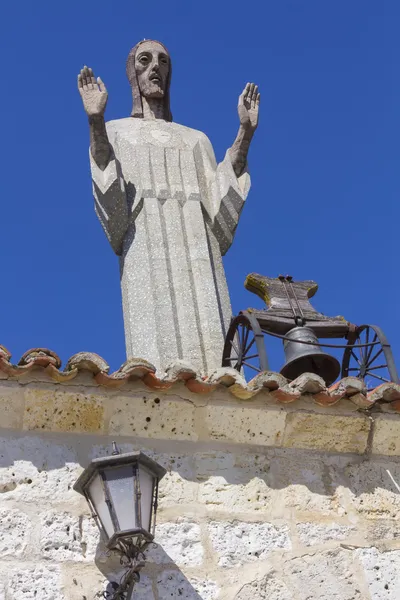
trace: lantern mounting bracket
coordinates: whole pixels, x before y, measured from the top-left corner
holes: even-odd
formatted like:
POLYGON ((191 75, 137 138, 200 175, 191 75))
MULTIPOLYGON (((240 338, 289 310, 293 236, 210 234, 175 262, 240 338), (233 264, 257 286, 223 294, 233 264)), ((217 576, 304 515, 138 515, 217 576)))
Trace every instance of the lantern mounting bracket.
POLYGON ((135 584, 140 581, 140 571, 145 565, 145 560, 144 551, 150 540, 138 544, 137 538, 125 538, 119 540, 118 545, 112 550, 120 555, 120 564, 126 569, 119 582, 114 582, 109 583, 112 590, 103 592, 103 597, 107 600, 128 600, 135 584))

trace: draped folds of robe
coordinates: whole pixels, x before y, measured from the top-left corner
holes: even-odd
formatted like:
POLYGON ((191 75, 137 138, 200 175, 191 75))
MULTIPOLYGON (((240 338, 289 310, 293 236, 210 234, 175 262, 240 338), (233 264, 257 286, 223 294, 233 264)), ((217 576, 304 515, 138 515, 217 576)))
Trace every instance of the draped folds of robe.
POLYGON ((223 161, 217 165, 211 143, 203 133, 172 122, 127 118, 107 123, 107 131, 113 151, 111 161, 102 172, 91 157, 91 166, 96 212, 113 249, 120 257, 122 294, 127 356, 149 360, 161 373, 171 363, 181 358, 203 373, 210 373, 221 365, 224 338, 231 316, 230 300, 221 256, 230 248, 251 180, 247 172, 236 178, 228 153, 223 161))

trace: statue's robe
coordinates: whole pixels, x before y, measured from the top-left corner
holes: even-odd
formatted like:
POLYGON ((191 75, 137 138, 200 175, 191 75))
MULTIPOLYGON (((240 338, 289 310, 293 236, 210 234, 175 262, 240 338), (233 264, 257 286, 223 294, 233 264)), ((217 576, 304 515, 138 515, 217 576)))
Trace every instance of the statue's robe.
POLYGON ((107 130, 113 153, 108 166, 102 172, 91 157, 91 167, 96 211, 112 247, 120 257, 122 297, 127 351, 128 357, 143 358, 154 364, 160 372, 177 359, 186 360, 203 373, 208 373, 221 366, 224 338, 231 316, 230 300, 221 256, 230 248, 251 180, 246 170, 238 179, 233 170, 228 152, 223 161, 217 165, 211 143, 203 133, 172 122, 126 118, 107 123, 107 130))

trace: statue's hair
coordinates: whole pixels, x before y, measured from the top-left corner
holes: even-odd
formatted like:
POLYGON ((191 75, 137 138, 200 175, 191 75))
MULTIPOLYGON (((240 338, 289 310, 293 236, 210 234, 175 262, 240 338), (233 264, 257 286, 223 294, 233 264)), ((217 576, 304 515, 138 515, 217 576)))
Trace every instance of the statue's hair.
POLYGON ((134 46, 129 53, 126 63, 126 73, 132 89, 133 105, 131 116, 137 118, 143 118, 143 108, 142 97, 139 86, 135 65, 135 59, 137 51, 142 44, 146 42, 152 42, 160 44, 164 49, 169 58, 169 69, 163 101, 164 105, 164 119, 167 121, 172 121, 172 116, 170 106, 170 87, 172 71, 172 66, 169 53, 166 47, 160 42, 156 40, 143 40, 134 46))

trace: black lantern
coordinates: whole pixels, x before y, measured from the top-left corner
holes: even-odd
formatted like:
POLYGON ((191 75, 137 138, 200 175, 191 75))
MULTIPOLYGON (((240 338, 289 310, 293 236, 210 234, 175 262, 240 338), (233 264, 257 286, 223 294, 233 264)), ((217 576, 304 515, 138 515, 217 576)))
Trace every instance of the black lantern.
POLYGON ((143 550, 154 540, 155 521, 157 506, 158 483, 167 471, 153 460, 141 452, 135 452, 120 454, 113 442, 113 455, 94 459, 79 477, 74 486, 74 490, 84 495, 91 509, 92 514, 103 535, 109 549, 115 550, 122 556, 121 563, 128 569, 120 585, 114 584, 115 594, 109 595, 110 598, 122 598, 138 579, 138 572, 144 564, 143 550))

